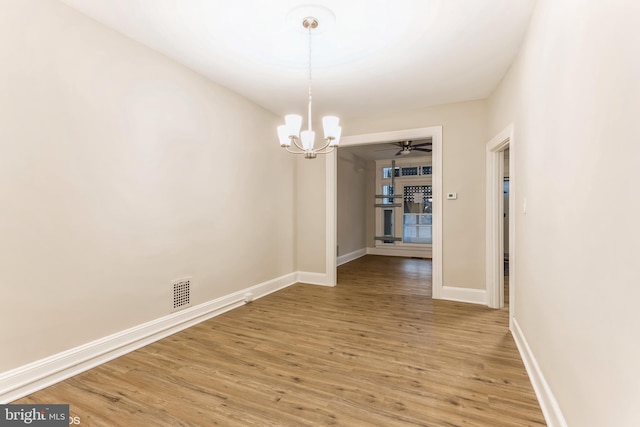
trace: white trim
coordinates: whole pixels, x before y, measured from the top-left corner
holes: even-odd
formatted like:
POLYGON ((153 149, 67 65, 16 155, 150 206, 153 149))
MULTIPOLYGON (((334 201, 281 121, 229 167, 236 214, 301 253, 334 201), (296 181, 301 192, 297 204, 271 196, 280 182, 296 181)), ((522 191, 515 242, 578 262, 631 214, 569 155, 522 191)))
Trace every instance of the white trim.
POLYGON ((389 256, 408 257, 427 258, 432 259, 432 252, 431 248, 419 248, 388 246, 390 247, 367 247, 367 254, 376 255, 389 256))
POLYGON ((504 150, 510 148, 509 177, 509 283, 510 288, 509 317, 512 318, 515 312, 515 255, 516 251, 515 238, 516 209, 515 205, 516 197, 515 150, 514 127, 511 123, 486 144, 486 281, 487 305, 492 308, 504 308, 504 279, 503 268, 504 262, 503 207, 504 150))
POLYGON ((485 305, 487 296, 486 295, 486 291, 483 289, 474 289, 457 287, 447 286, 443 286, 441 292, 441 299, 469 303, 485 305))
POLYGON ((443 229, 443 188, 442 183, 443 179, 442 134, 442 126, 438 126, 436 131, 433 132, 432 147, 432 178, 433 198, 432 219, 434 225, 432 229, 432 296, 434 299, 443 298, 442 294, 443 282, 443 229))
MULTIPOLYGON (((297 272, 297 282, 307 284, 325 286, 335 286, 335 281, 331 282, 330 277, 326 274, 322 273, 306 272, 297 272)), ((334 258, 334 264, 335 262, 335 256, 334 258)))
POLYGON ((378 143, 383 143, 391 141, 397 141, 405 139, 424 139, 432 136, 433 131, 439 131, 441 136, 442 126, 434 126, 432 127, 418 128, 380 132, 374 133, 345 136, 341 137, 340 146, 342 147, 347 146, 368 145, 378 143))
POLYGON ((556 399, 552 392, 522 331, 516 319, 512 318, 510 324, 510 330, 518 349, 530 379, 548 427, 567 427, 566 421, 556 399))
MULTIPOLYGON (((510 321, 514 318, 516 311, 516 299, 517 289, 516 285, 517 281, 517 271, 516 267, 517 255, 516 237, 517 209, 517 201, 516 196, 518 193, 516 170, 517 147, 517 142, 514 136, 514 132, 513 125, 509 126, 511 130, 509 146, 509 240, 509 317, 510 321)), ((502 267, 504 265, 504 252, 500 258, 502 267)))
POLYGON ((363 248, 337 257, 337 266, 340 266, 347 263, 366 255, 368 253, 368 249, 367 248, 363 248))
POLYGON ((334 287, 337 283, 337 186, 337 151, 335 150, 326 156, 326 161, 325 178, 326 184, 326 231, 326 246, 325 250, 326 256, 326 285, 334 287), (333 180, 328 179, 328 177, 333 177, 333 180), (328 224, 332 224, 331 228, 328 224))
MULTIPOLYGON (((432 138, 432 163, 433 173, 432 177, 433 199, 433 232, 432 259, 432 297, 436 299, 441 298, 443 284, 442 279, 442 225, 443 221, 442 212, 442 178, 443 174, 442 147, 442 125, 429 127, 346 136, 341 139, 341 146, 351 146, 366 145, 406 139, 417 139, 432 138)), ((335 236, 337 228, 335 208, 334 213, 327 216, 326 223, 327 239, 327 251, 329 251, 329 240, 335 236)), ((337 177, 334 164, 332 172, 326 174, 327 199, 329 199, 329 192, 333 191, 332 200, 334 200, 337 186, 337 177)), ((335 273, 335 269, 326 271, 335 273)), ((326 170, 329 171, 329 165, 326 170)))
POLYGON ((262 297, 296 283, 297 274, 292 273, 198 305, 162 317, 105 337, 0 374, 0 404, 8 403, 109 361, 199 323, 243 305, 248 301, 262 297))

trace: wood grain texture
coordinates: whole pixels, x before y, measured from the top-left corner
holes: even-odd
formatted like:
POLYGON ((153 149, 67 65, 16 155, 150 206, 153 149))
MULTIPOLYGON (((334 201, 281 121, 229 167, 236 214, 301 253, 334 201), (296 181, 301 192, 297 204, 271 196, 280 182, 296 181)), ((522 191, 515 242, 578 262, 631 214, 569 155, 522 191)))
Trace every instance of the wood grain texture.
POLYGON ((507 311, 448 301, 435 301, 430 298, 431 261, 379 256, 367 256, 339 267, 336 288, 298 284, 212 319, 15 402, 20 403, 70 403, 72 416, 78 416, 83 426, 385 426, 433 426, 504 427, 545 426, 544 420, 507 324, 507 311))

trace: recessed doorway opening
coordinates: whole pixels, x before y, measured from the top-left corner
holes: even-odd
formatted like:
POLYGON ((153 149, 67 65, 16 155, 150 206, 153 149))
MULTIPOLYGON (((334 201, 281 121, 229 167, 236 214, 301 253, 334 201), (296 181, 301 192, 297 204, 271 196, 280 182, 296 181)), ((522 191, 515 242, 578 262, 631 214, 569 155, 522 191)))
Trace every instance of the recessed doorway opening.
MULTIPOLYGON (((430 141, 431 166, 430 173, 432 195, 425 191, 408 191, 413 198, 409 208, 428 206, 423 200, 426 196, 428 200, 429 219, 419 219, 430 223, 417 225, 428 225, 432 248, 431 252, 432 266, 432 298, 439 298, 442 290, 442 163, 442 126, 433 127, 366 134, 343 137, 340 150, 344 147, 358 147, 374 145, 379 149, 385 144, 396 141, 430 141), (414 206, 416 193, 419 193, 420 203, 414 206)), ((328 165, 327 170, 332 169, 333 173, 327 173, 327 188, 328 197, 335 197, 337 192, 337 167, 328 165)), ((337 231, 337 203, 335 203, 336 208, 335 215, 327 215, 327 229, 329 233, 337 231)), ((393 152, 390 157, 395 157, 397 151, 408 150, 404 147, 391 147, 393 152)), ((399 222, 400 226, 405 218, 404 213, 398 213, 399 222)), ((414 227, 407 226, 408 232, 416 231, 414 227)), ((397 232, 403 231, 405 227, 396 227, 397 232)), ((337 265, 337 262, 334 257, 334 272, 337 265)), ((382 189, 379 193, 375 191, 376 195, 382 194, 382 189)), ((402 207, 404 203, 397 203, 402 207)), ((408 241, 405 245, 412 245, 408 241)), ((414 238, 425 237, 421 235, 414 238)), ((407 213, 411 217, 412 212, 407 213)), ((402 196, 404 200, 404 189, 402 196)), ((337 158, 333 158, 336 163, 337 158)), ((334 251, 337 246, 333 246, 334 251)))

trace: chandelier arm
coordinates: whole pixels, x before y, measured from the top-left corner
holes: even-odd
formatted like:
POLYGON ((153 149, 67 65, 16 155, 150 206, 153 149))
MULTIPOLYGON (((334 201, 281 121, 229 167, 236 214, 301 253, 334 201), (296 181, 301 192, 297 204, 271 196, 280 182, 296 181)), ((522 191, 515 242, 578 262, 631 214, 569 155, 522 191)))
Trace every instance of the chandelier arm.
POLYGON ((329 147, 330 143, 331 143, 331 139, 325 138, 326 144, 322 147, 318 149, 316 149, 313 151, 320 152, 328 147, 329 147))
POLYGON ((305 151, 306 151, 304 147, 298 144, 298 138, 293 137, 291 139, 296 147, 300 150, 305 151))
POLYGON ((314 150, 316 154, 328 154, 334 151, 336 147, 335 146, 331 147, 328 147, 328 149, 329 150, 324 151, 327 147, 327 146, 326 146, 319 150, 314 150))
POLYGON ((326 144, 321 148, 317 150, 313 150, 318 154, 326 154, 330 153, 335 150, 336 146, 330 146, 332 139, 328 138, 325 138, 326 144), (328 150, 325 149, 329 148, 328 149, 328 150))
POLYGON ((296 151, 292 150, 288 147, 284 147, 289 153, 296 154, 305 154, 305 151, 296 151))

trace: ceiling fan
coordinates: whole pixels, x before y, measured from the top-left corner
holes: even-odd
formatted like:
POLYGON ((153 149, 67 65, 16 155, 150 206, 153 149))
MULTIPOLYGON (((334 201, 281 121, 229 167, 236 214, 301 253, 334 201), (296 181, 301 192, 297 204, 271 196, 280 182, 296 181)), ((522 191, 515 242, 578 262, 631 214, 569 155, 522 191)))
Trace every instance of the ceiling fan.
POLYGON ((397 142, 392 143, 397 146, 401 148, 394 156, 405 155, 409 155, 413 150, 417 151, 430 152, 433 150, 430 148, 421 148, 423 147, 432 145, 432 142, 427 142, 416 144, 412 144, 412 141, 408 140, 407 141, 397 142))

